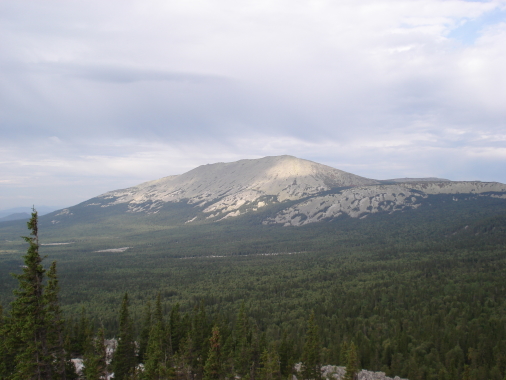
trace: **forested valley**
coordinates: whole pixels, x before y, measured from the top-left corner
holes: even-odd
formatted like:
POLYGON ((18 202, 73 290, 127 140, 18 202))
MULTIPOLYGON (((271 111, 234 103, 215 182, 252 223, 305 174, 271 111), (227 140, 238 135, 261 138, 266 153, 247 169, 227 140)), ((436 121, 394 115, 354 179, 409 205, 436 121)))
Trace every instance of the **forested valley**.
MULTIPOLYGON (((82 247, 40 247, 50 260, 57 260, 60 285, 61 311, 50 307, 46 296, 46 319, 61 321, 61 333, 53 341, 64 364, 71 358, 84 357, 86 379, 99 379, 107 371, 115 371, 115 378, 225 379, 237 376, 254 379, 285 379, 291 377, 296 363, 307 363, 303 378, 314 379, 320 375, 313 368, 326 364, 363 368, 409 379, 506 379, 506 219, 503 207, 491 202, 478 210, 470 209, 457 213, 449 206, 438 214, 409 212, 395 218, 389 216, 295 229, 265 229, 261 239, 254 239, 259 229, 223 224, 218 227, 202 227, 199 234, 172 233, 165 243, 132 236, 122 236, 122 242, 135 248, 120 253, 106 254, 82 247), (103 338, 120 338, 115 357, 105 369, 103 338), (140 363, 144 364, 144 371, 132 371, 140 363)), ((11 379, 17 355, 24 350, 11 339, 20 297, 9 295, 16 286, 16 279, 11 280, 2 275, 2 345, 0 370, 4 379, 11 379)), ((2 255, 3 271, 19 273, 20 260, 7 252, 2 255)), ((54 288, 55 269, 50 267, 44 291, 54 288)), ((59 371, 68 371, 66 379, 73 376, 67 365, 61 365, 59 371)))

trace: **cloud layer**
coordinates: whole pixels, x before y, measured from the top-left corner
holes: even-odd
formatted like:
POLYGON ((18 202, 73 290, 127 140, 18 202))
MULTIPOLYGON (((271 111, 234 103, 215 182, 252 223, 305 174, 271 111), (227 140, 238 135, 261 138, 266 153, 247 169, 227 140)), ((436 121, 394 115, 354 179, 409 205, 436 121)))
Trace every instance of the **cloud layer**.
POLYGON ((378 179, 406 176, 434 176, 465 180, 506 181, 506 33, 506 1, 401 0, 307 1, 107 1, 38 2, 19 0, 0 3, 0 125, 0 209, 35 204, 71 205, 105 191, 172 174, 179 174, 200 164, 289 153, 361 175, 378 179))

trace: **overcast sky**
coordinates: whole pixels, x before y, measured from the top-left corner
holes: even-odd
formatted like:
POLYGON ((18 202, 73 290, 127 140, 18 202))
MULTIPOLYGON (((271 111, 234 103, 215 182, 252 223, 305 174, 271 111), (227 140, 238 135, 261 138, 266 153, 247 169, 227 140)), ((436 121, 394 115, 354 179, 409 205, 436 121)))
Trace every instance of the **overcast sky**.
POLYGON ((506 181, 506 0, 476 1, 450 0, 349 0, 322 1, 267 0, 75 1, 1 0, 0 13, 0 210, 18 206, 45 205, 70 206, 104 192, 187 171, 202 164, 284 154, 308 159, 374 179, 433 176, 459 180, 506 181))

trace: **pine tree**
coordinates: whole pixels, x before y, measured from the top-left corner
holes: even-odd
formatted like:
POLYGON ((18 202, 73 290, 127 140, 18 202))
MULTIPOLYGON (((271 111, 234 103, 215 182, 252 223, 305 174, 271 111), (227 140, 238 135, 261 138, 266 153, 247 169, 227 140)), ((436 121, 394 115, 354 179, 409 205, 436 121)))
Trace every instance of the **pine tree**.
POLYGON ((179 303, 177 303, 171 308, 170 319, 170 328, 169 326, 171 341, 171 347, 174 354, 178 352, 179 350, 181 339, 183 338, 181 322, 180 307, 179 303))
POLYGON ((348 353, 348 344, 347 340, 343 340, 343 341, 340 348, 339 363, 341 365, 346 365, 348 353))
POLYGON ((125 293, 120 310, 118 343, 117 348, 114 354, 112 366, 114 371, 114 376, 115 380, 124 380, 128 379, 129 375, 133 374, 137 363, 137 359, 135 353, 135 346, 132 321, 130 319, 128 307, 129 307, 128 294, 125 293))
POLYGON ((146 354, 145 367, 143 377, 147 380, 158 380, 170 378, 172 375, 170 369, 172 368, 169 366, 165 344, 165 335, 162 327, 160 323, 154 324, 150 333, 148 346, 146 354))
POLYGON ((258 371, 258 380, 278 380, 281 378, 280 363, 279 356, 275 349, 267 350, 269 349, 264 349, 260 361, 260 367, 258 371))
POLYGON ((85 308, 82 307, 80 316, 79 320, 74 323, 72 327, 73 332, 71 342, 71 351, 74 356, 83 356, 86 350, 87 344, 93 335, 93 328, 92 323, 88 317, 87 317, 85 308))
POLYGON ((99 380, 106 379, 108 375, 106 357, 107 355, 103 328, 100 328, 97 335, 94 339, 90 339, 88 342, 84 359, 84 373, 86 380, 99 380))
POLYGON ((201 301, 200 305, 195 307, 193 311, 191 334, 191 338, 193 345, 193 359, 192 366, 197 378, 202 378, 203 374, 203 364, 206 362, 209 351, 209 334, 210 336, 209 326, 207 321, 207 317, 203 303, 201 301))
POLYGON ((223 372, 221 360, 221 339, 219 329, 217 326, 214 326, 210 340, 210 348, 209 353, 204 369, 204 380, 219 380, 223 379, 223 372))
POLYGON ((313 379, 317 380, 321 379, 321 348, 318 333, 318 327, 316 324, 314 312, 312 312, 309 318, 302 358, 302 373, 304 380, 313 379))
POLYGON ((151 301, 150 303, 149 299, 145 307, 140 337, 139 347, 139 351, 138 355, 140 363, 144 363, 149 339, 149 335, 152 327, 152 324, 151 301))
POLYGON ((359 363, 357 351, 355 344, 352 341, 348 349, 346 367, 346 373, 344 379, 345 380, 356 380, 358 377, 359 367, 358 369, 359 363))
POLYGON ((251 343, 249 349, 249 375, 250 379, 256 379, 257 375, 257 371, 260 365, 261 357, 262 353, 267 346, 265 333, 261 333, 257 325, 255 324, 251 334, 251 343))
POLYGON ((155 304, 155 308, 153 316, 153 321, 156 325, 156 323, 160 323, 163 328, 165 329, 165 324, 164 322, 162 309, 161 302, 161 294, 159 293, 158 292, 155 304))
POLYGON ((79 377, 76 372, 76 369, 74 364, 71 360, 72 357, 71 352, 71 343, 70 336, 67 334, 65 337, 64 345, 65 351, 65 366, 66 380, 75 380, 79 379, 79 377))
POLYGON ((176 359, 177 367, 180 374, 183 380, 191 380, 194 378, 192 369, 193 355, 193 344, 192 339, 189 333, 186 338, 182 339, 180 343, 180 348, 177 354, 176 359))
POLYGON ((8 356, 6 343, 7 337, 7 324, 3 314, 3 309, 0 303, 0 380, 8 379, 7 378, 10 372, 8 364, 10 361, 8 356))
POLYGON ((464 369, 462 377, 462 380, 471 380, 471 370, 470 366, 466 364, 465 366, 464 364, 464 369))
POLYGON ((53 361, 53 372, 55 377, 64 380, 66 380, 66 369, 67 365, 66 354, 64 345, 65 341, 63 333, 64 321, 62 318, 60 306, 58 299, 59 288, 55 261, 53 261, 48 272, 47 271, 48 282, 44 294, 44 299, 47 306, 47 312, 46 316, 47 324, 47 339, 48 349, 51 354, 53 361))
POLYGON ((168 379, 174 376, 173 370, 169 358, 169 350, 167 338, 165 322, 163 318, 160 292, 157 297, 153 319, 153 325, 149 337, 147 350, 145 356, 145 370, 143 376, 147 380, 155 380, 168 379))
POLYGON ((244 302, 242 302, 237 318, 234 333, 236 343, 235 346, 235 357, 234 364, 236 373, 242 378, 249 374, 251 361, 251 349, 250 345, 251 341, 251 332, 244 302))
POLYGON ((48 314, 47 300, 44 296, 44 279, 45 269, 41 266, 42 259, 39 253, 38 228, 38 220, 37 213, 34 209, 27 225, 31 236, 23 237, 29 245, 24 261, 25 265, 22 274, 13 276, 19 280, 19 288, 14 293, 16 298, 11 305, 11 319, 6 343, 12 356, 15 369, 11 375, 10 380, 52 379, 54 377, 53 358, 48 342, 49 325, 54 322, 48 314))
POLYGON ((293 353, 293 345, 288 339, 286 331, 283 332, 283 333, 281 342, 279 348, 280 367, 281 373, 285 379, 292 373, 294 364, 293 353))

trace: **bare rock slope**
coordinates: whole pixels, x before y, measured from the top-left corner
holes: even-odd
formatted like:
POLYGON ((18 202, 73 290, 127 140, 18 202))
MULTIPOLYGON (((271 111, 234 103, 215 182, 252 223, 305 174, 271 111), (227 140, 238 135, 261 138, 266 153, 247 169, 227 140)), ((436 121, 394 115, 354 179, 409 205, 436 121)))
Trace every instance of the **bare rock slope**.
POLYGON ((184 202, 194 207, 195 215, 184 222, 189 223, 206 219, 216 221, 256 211, 268 204, 288 201, 286 208, 266 218, 263 224, 281 224, 287 226, 297 226, 325 220, 331 220, 342 215, 360 219, 377 212, 392 212, 420 207, 428 197, 440 194, 455 194, 454 200, 468 200, 484 197, 506 198, 506 185, 500 183, 475 181, 459 182, 436 178, 409 178, 379 181, 362 177, 324 165, 290 156, 276 156, 226 163, 219 163, 200 166, 186 173, 144 183, 130 188, 108 192, 88 202, 83 206, 104 207, 126 204, 129 212, 158 213, 167 203, 184 202))
POLYGON ((323 220, 333 219, 342 215, 347 215, 354 218, 363 218, 370 214, 381 212, 392 212, 418 208, 422 205, 421 201, 427 198, 431 195, 446 194, 461 195, 466 194, 464 198, 452 197, 453 201, 474 199, 484 196, 494 197, 506 199, 506 185, 494 182, 488 183, 475 181, 471 182, 453 182, 449 181, 439 182, 427 182, 411 182, 402 184, 365 186, 346 189, 337 194, 322 196, 316 196, 279 212, 275 217, 265 220, 263 224, 278 224, 298 226, 323 220))
POLYGON ((269 196, 279 202, 286 200, 296 200, 315 195, 333 188, 379 184, 380 182, 358 176, 324 165, 290 156, 277 156, 229 163, 220 163, 200 166, 184 174, 147 182, 131 188, 109 192, 100 196, 103 202, 88 205, 105 207, 121 203, 128 203, 129 211, 154 213, 167 202, 178 202, 183 200, 201 207, 203 212, 213 216, 217 214, 223 217, 234 211, 234 216, 238 215, 237 210, 247 203, 256 203, 256 207, 262 207, 266 202, 258 202, 259 198, 269 196))

